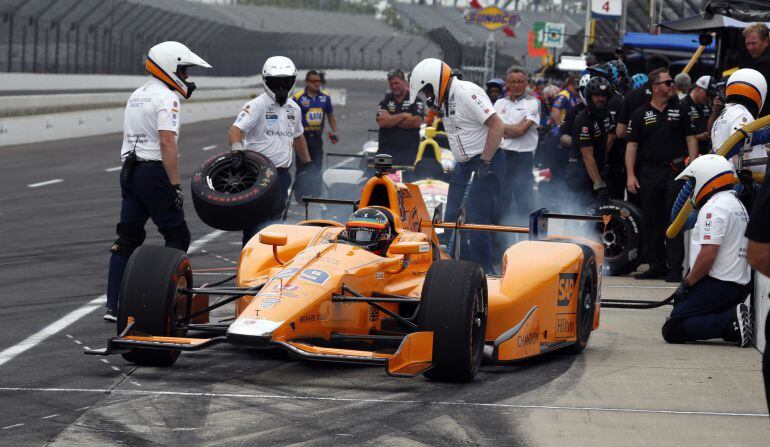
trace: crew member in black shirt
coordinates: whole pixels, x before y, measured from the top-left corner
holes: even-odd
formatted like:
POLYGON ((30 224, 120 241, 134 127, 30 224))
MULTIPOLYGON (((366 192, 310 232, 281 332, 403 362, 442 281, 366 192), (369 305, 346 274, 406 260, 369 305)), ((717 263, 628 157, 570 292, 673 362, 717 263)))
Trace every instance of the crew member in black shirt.
MULTIPOLYGON (((770 178, 766 171, 765 180, 752 206, 751 215, 746 233, 748 240, 748 261, 752 268, 766 276, 770 276, 770 224, 770 178)), ((763 357, 763 373, 767 403, 770 409, 770 346, 766 345, 763 357)), ((765 337, 766 343, 770 343, 770 314, 768 314, 765 324, 765 337)), ((757 299, 768 300, 768 295, 757 297, 757 299)))
MULTIPOLYGON (((617 121, 616 132, 618 139, 627 139, 627 129, 632 113, 638 108, 646 104, 651 99, 651 91, 649 83, 649 84, 633 90, 625 95, 622 111, 617 121)), ((646 61, 646 67, 648 73, 659 68, 669 68, 670 64, 669 60, 665 56, 654 54, 646 61)))
POLYGON ((661 68, 650 73, 648 81, 653 95, 648 103, 634 111, 631 118, 626 152, 627 188, 632 193, 639 191, 645 224, 645 237, 647 248, 647 256, 650 266, 647 272, 635 275, 636 279, 664 279, 668 282, 682 282, 684 246, 682 235, 667 240, 665 234, 673 204, 684 183, 674 180, 684 167, 685 159, 688 155, 694 160, 698 155, 698 147, 694 128, 689 118, 689 108, 676 101, 676 92, 673 80, 666 69, 661 68), (636 164, 642 165, 640 176, 636 176, 636 164))
POLYGON ((572 150, 569 168, 570 173, 568 183, 576 194, 575 201, 579 206, 584 207, 596 202, 605 203, 609 200, 609 190, 606 182, 607 170, 607 154, 614 141, 614 122, 607 106, 612 90, 609 81, 602 77, 593 77, 589 83, 586 96, 586 105, 577 115, 572 126, 572 150))
POLYGON ((414 104, 409 104, 408 84, 402 71, 396 68, 388 74, 388 80, 390 91, 379 104, 376 120, 379 126, 378 147, 378 153, 384 153, 393 156, 393 164, 397 166, 410 166, 414 164, 419 142, 419 128, 423 121, 424 109, 424 103, 417 99, 414 104))
POLYGON ((694 86, 690 93, 680 101, 690 109, 690 120, 695 128, 699 149, 701 155, 706 154, 711 152, 710 134, 711 126, 716 118, 710 104, 710 99, 717 95, 716 80, 710 76, 702 76, 696 81, 694 86))
MULTIPOLYGON (((760 72, 770 84, 770 32, 766 24, 762 23, 753 23, 743 30, 743 34, 745 41, 745 47, 751 58, 748 64, 742 66, 744 68, 752 68, 760 72)), ((757 118, 770 114, 770 100, 765 102, 757 118)))

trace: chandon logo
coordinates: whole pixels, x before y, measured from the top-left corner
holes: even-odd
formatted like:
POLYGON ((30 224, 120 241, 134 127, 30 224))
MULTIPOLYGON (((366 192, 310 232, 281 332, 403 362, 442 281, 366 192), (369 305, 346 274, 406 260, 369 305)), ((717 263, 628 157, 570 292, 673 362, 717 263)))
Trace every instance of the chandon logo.
POLYGON ((517 347, 523 347, 537 343, 539 339, 539 335, 537 332, 534 332, 523 335, 519 335, 517 338, 517 347))

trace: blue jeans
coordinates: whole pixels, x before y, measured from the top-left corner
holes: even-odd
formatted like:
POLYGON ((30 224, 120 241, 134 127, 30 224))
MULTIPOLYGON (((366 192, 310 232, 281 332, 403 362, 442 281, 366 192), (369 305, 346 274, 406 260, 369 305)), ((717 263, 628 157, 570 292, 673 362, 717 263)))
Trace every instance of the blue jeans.
MULTIPOLYGON (((471 187, 466 204, 465 218, 468 223, 481 224, 491 224, 495 221, 496 211, 499 205, 501 182, 505 177, 506 169, 506 160, 502 150, 498 149, 491 161, 492 174, 480 181, 476 177, 471 187)), ((445 214, 445 221, 454 222, 457 218, 471 175, 476 169, 481 160, 479 155, 466 162, 461 162, 456 164, 450 183, 445 214)), ((493 259, 494 255, 492 233, 485 231, 471 231, 466 233, 467 245, 468 249, 461 253, 461 258, 476 262, 482 265, 486 272, 490 273, 495 263, 493 259)))
POLYGON ((736 319, 736 306, 742 302, 746 296, 745 287, 738 284, 719 280, 706 276, 695 284, 685 298, 676 305, 663 328, 664 339, 671 343, 675 343, 722 338, 728 341, 734 341, 733 323, 736 319))

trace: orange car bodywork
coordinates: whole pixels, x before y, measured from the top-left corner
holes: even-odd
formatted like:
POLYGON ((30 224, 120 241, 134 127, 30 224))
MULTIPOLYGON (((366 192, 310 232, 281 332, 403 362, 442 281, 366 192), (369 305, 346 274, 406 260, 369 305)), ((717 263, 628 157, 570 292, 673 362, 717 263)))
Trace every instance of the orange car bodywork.
MULTIPOLYGON (((334 334, 365 335, 380 331, 386 314, 368 302, 342 302, 336 298, 352 290, 363 297, 390 296, 414 299, 414 310, 418 307, 425 275, 435 259, 448 258, 440 249, 434 228, 417 185, 394 183, 387 175, 369 179, 363 190, 359 206, 383 206, 389 208, 394 216, 397 236, 390 248, 400 242, 423 242, 424 252, 408 255, 386 254, 381 256, 338 240, 342 228, 341 224, 325 221, 307 221, 292 225, 271 225, 261 232, 287 236, 285 245, 278 247, 261 243, 256 236, 243 248, 238 267, 237 286, 250 287, 264 285, 256 295, 242 297, 236 301, 236 319, 227 330, 227 341, 254 347, 281 347, 300 357, 316 360, 385 364, 388 374, 406 376, 418 375, 432 365, 433 332, 422 331, 407 333, 397 350, 371 351, 336 347, 330 342, 334 334)), ((578 293, 587 253, 592 252, 597 264, 597 293, 601 288, 602 245, 595 242, 570 238, 549 237, 542 240, 522 241, 508 248, 504 256, 502 277, 488 276, 488 315, 485 343, 493 348, 491 361, 504 362, 534 356, 575 342, 578 293)), ((123 339, 136 341, 174 343, 172 337, 136 337, 129 335, 123 339)), ((209 339, 179 338, 178 344, 204 346, 209 339)), ((403 303, 381 302, 381 307, 398 314, 403 303)), ((593 327, 598 327, 600 307, 597 295, 593 327)), ((505 227, 512 232, 528 232, 526 228, 505 227)))

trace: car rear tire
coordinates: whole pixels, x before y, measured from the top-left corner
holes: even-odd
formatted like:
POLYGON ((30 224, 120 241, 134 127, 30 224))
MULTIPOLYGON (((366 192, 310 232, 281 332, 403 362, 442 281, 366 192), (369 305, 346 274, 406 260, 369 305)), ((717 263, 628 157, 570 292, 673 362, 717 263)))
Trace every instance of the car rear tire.
POLYGON ((213 228, 228 231, 239 231, 270 218, 279 213, 285 205, 281 200, 281 190, 277 169, 267 157, 253 151, 245 151, 245 167, 239 171, 231 169, 231 158, 229 152, 220 153, 206 160, 192 176, 191 189, 195 211, 202 221, 213 228))
POLYGON ((642 259, 643 245, 643 216, 641 210, 635 205, 629 202, 617 200, 612 200, 610 204, 598 207, 592 210, 593 215, 611 215, 611 220, 603 230, 600 228, 604 245, 604 264, 609 275, 624 275, 635 271, 642 259))
POLYGON ((583 266, 578 293, 578 297, 576 317, 576 343, 564 349, 569 354, 576 355, 581 353, 587 346, 593 327, 597 299, 598 295, 597 284, 597 270, 595 258, 592 255, 583 266))
POLYGON ((424 374, 428 379, 441 381, 464 382, 471 381, 479 371, 482 359, 487 319, 487 287, 484 272, 480 265, 467 261, 439 260, 434 262, 428 271, 423 286, 419 312, 419 330, 433 331, 433 359, 434 367, 424 374))
MULTIPOLYGON (((145 245, 135 250, 128 262, 121 285, 118 310, 117 331, 120 335, 128 325, 128 317, 135 319, 130 333, 157 336, 185 337, 187 329, 177 323, 186 315, 186 295, 177 292, 179 288, 193 287, 192 269, 187 254, 177 249, 159 246, 145 245)), ((172 365, 180 355, 180 350, 165 350, 137 348, 121 355, 128 361, 139 365, 167 367, 172 365)))

